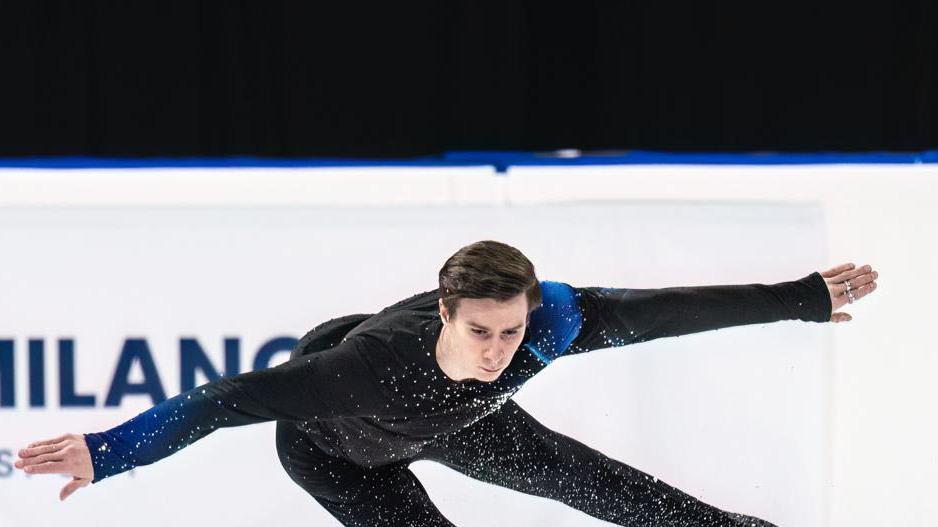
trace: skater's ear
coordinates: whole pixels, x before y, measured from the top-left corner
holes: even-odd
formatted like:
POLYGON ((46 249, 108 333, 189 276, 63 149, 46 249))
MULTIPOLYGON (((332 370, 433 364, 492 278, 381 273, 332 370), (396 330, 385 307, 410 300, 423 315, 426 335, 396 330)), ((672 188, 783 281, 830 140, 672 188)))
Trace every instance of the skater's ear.
POLYGON ((447 308, 441 299, 439 299, 438 304, 439 304, 439 308, 441 320, 444 324, 448 323, 450 318, 450 314, 447 308))

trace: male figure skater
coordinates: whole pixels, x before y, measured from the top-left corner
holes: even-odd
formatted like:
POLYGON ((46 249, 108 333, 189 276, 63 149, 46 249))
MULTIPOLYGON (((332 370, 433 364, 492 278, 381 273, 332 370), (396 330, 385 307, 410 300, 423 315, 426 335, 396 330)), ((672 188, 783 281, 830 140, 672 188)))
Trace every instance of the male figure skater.
POLYGON ((108 431, 39 441, 20 451, 16 467, 31 473, 62 473, 74 477, 60 492, 60 500, 88 484, 161 459, 220 428, 276 420, 278 456, 290 477, 345 526, 453 526, 432 503, 408 465, 418 459, 434 460, 479 480, 559 501, 595 517, 623 526, 771 526, 769 522, 719 509, 542 425, 510 399, 523 384, 560 356, 718 328, 791 319, 819 322, 850 320, 850 315, 833 311, 874 291, 878 272, 845 264, 792 282, 651 289, 577 288, 563 283, 537 280, 533 264, 516 248, 494 241, 481 241, 462 248, 447 260, 439 272, 439 289, 416 295, 372 315, 352 315, 328 321, 308 333, 297 345, 289 361, 275 367, 219 379, 169 399, 108 431))

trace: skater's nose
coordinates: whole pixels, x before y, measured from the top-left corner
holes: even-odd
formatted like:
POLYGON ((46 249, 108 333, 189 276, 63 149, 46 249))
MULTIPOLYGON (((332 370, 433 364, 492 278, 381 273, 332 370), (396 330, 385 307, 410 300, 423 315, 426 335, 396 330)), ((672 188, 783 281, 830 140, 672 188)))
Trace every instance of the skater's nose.
POLYGON ((493 368, 501 365, 506 352, 505 347, 498 345, 493 345, 483 351, 482 358, 486 363, 486 367, 491 367, 493 368))

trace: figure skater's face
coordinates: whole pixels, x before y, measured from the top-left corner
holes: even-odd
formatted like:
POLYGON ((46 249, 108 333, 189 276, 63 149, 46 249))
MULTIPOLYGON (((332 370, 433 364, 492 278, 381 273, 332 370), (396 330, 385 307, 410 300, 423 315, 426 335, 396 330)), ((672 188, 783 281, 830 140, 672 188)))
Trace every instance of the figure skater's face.
POLYGON ((440 314, 444 324, 437 353, 437 359, 446 374, 457 381, 471 378, 486 382, 495 381, 511 361, 523 338, 528 320, 528 306, 526 297, 523 293, 505 301, 490 299, 460 299, 457 312, 453 317, 440 300, 440 314))

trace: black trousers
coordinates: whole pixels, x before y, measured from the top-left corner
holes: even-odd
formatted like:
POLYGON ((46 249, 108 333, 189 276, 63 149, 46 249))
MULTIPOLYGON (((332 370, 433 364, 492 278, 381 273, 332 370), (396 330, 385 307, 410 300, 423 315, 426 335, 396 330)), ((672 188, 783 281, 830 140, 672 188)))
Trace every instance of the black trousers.
POLYGON ((424 488, 407 466, 412 462, 421 459, 437 461, 473 478, 518 491, 559 501, 585 513, 617 525, 636 527, 722 527, 726 526, 773 527, 764 520, 724 511, 704 503, 656 478, 608 457, 571 438, 546 428, 510 399, 501 409, 475 424, 458 432, 442 437, 429 446, 416 458, 377 468, 365 468, 326 454, 312 443, 306 434, 287 421, 277 424, 277 446, 280 459, 289 476, 346 527, 424 527, 453 526, 431 502, 424 488))

